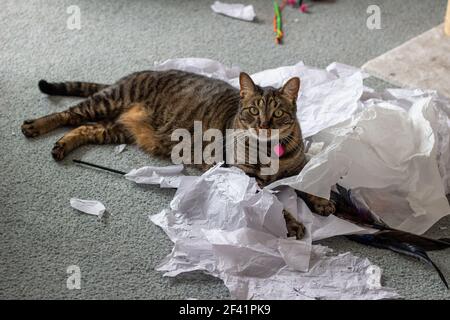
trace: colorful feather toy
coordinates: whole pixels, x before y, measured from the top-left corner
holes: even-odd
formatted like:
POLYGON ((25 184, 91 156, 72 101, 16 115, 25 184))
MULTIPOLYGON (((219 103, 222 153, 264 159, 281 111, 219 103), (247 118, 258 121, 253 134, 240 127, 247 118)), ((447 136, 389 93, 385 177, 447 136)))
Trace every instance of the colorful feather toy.
POLYGON ((279 6, 277 1, 275 1, 273 2, 274 8, 274 16, 273 23, 275 35, 275 40, 277 44, 281 44, 281 43, 283 36, 282 28, 281 15, 281 11, 280 6, 279 6))

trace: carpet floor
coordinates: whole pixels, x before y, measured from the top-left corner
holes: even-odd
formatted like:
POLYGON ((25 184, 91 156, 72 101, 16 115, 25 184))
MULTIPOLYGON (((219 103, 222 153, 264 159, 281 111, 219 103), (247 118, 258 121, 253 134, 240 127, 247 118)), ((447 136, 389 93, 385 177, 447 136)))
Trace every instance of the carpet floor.
MULTIPOLYGON (((441 23, 445 12, 446 0, 423 1, 419 0, 400 1, 376 0, 381 10, 381 30, 370 30, 366 27, 367 9, 373 0, 343 0, 313 4, 310 15, 288 8, 284 12, 285 43, 281 46, 275 46, 272 27, 272 1, 245 0, 254 5, 259 20, 251 23, 213 14, 209 6, 214 0, 177 1, 173 0, 94 1, 80 0, 45 1, 3 0, 0 16, 0 133, 2 138, 0 181, 0 299, 138 299, 229 298, 228 292, 220 281, 201 274, 188 275, 174 279, 164 278, 154 268, 171 251, 172 245, 164 233, 150 222, 147 216, 168 206, 175 191, 139 187, 112 174, 74 166, 70 160, 77 157, 126 171, 137 166, 169 164, 148 156, 132 146, 117 156, 112 146, 88 146, 80 148, 61 163, 54 162, 50 155, 52 144, 64 133, 64 128, 35 139, 27 139, 20 133, 20 126, 24 119, 38 117, 64 108, 73 103, 75 99, 47 97, 38 91, 37 82, 42 78, 49 80, 87 80, 101 82, 111 82, 133 71, 151 68, 154 62, 170 58, 196 56, 215 59, 229 65, 235 64, 250 73, 303 60, 308 65, 323 67, 334 61, 358 66, 415 36, 441 23), (77 214, 68 204, 71 197, 101 200, 111 214, 105 223, 97 221, 95 217, 77 214), (67 290, 67 268, 77 264, 81 270, 81 290, 67 290), (81 14, 81 30, 70 30, 67 26, 67 7, 77 4, 81 14)), ((386 251, 364 247, 342 238, 334 238, 322 242, 340 252, 351 251, 383 267, 383 284, 397 289, 402 296, 409 299, 449 299, 450 295, 432 269, 417 261, 386 251)), ((450 279, 450 256, 448 250, 430 254, 450 279)), ((430 237, 449 236, 450 220, 447 216, 429 231, 430 237)), ((381 89, 390 85, 372 78, 368 84, 381 89)))

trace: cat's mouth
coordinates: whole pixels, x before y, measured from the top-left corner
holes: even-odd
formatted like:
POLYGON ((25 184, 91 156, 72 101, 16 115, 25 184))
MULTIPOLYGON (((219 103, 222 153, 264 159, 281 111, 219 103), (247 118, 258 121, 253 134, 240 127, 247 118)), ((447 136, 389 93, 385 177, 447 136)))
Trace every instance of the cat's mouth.
POLYGON ((253 128, 249 128, 248 130, 251 136, 256 139, 260 141, 266 142, 267 141, 279 141, 284 139, 284 137, 280 137, 280 130, 276 129, 272 129, 268 128, 269 129, 253 128))

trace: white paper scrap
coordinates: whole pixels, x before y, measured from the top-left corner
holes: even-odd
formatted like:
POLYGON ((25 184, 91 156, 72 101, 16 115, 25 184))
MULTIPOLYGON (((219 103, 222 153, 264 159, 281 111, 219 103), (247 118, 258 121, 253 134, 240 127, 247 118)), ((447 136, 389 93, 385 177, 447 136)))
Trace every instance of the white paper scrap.
POLYGON ((121 144, 119 145, 114 148, 114 152, 117 154, 119 154, 123 152, 127 145, 125 144, 121 144))
POLYGON ((215 1, 211 6, 211 8, 214 12, 235 18, 243 20, 250 21, 254 20, 255 16, 256 16, 252 5, 248 5, 246 6, 242 4, 232 4, 224 3, 219 1, 215 1))
POLYGON ((380 283, 381 270, 367 259, 360 258, 348 253, 331 256, 331 249, 318 245, 312 246, 311 267, 308 272, 298 272, 286 267, 281 268, 273 277, 250 277, 228 276, 223 280, 229 289, 232 297, 236 299, 244 299, 263 300, 267 299, 282 300, 376 300, 400 298, 393 289, 382 287, 380 283))
POLYGON ((100 218, 102 217, 106 209, 104 205, 100 202, 96 200, 86 200, 75 198, 71 198, 70 200, 70 204, 73 208, 85 213, 97 216, 100 218))
POLYGON ((180 58, 176 59, 169 59, 161 63, 156 63, 152 70, 166 70, 175 69, 198 74, 222 80, 228 82, 232 79, 239 77, 240 70, 239 67, 232 67, 230 68, 214 60, 205 58, 180 58))
POLYGON ((159 184, 163 188, 177 188, 180 183, 181 173, 185 167, 182 165, 168 165, 170 166, 162 167, 147 166, 140 168, 136 169, 132 169, 129 173, 125 174, 125 178, 129 180, 133 181, 139 184, 159 184))

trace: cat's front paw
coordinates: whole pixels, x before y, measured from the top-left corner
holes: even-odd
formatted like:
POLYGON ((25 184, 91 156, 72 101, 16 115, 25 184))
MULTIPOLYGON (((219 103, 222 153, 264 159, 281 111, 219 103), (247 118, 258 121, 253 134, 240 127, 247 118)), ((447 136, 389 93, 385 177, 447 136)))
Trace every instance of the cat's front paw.
POLYGON ((290 237, 296 237, 297 240, 301 240, 305 236, 306 230, 305 226, 300 222, 295 219, 287 210, 283 210, 283 214, 286 222, 286 225, 288 233, 287 236, 290 237))
POLYGON ((328 216, 335 213, 336 211, 335 204, 333 201, 321 198, 316 197, 316 198, 313 202, 314 212, 320 215, 324 216, 328 216))
POLYGON ((35 120, 25 120, 22 125, 21 128, 22 133, 27 137, 36 137, 40 135, 40 133, 39 129, 35 124, 35 120))
POLYGON ((58 142, 56 142, 51 152, 52 156, 55 159, 53 160, 59 161, 63 160, 65 156, 65 148, 64 143, 58 142))

